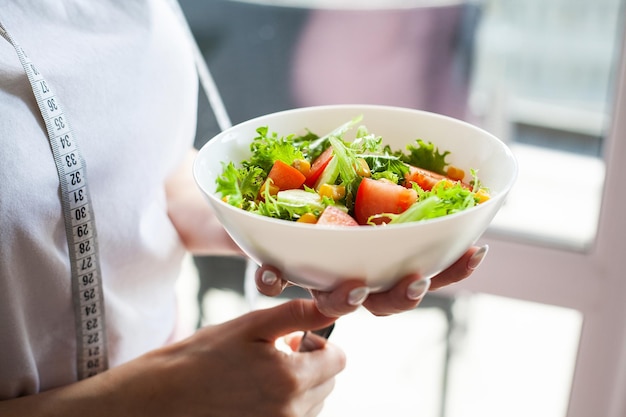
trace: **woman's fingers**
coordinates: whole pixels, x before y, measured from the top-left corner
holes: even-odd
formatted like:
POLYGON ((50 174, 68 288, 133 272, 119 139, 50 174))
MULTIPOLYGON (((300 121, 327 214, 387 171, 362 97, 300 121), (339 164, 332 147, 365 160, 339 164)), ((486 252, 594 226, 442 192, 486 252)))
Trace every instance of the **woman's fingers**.
MULTIPOLYGON (((344 281, 334 290, 327 292, 316 290, 310 290, 318 308, 324 315, 331 317, 338 317, 354 311, 362 305, 375 315, 380 316, 395 314, 415 308, 419 303, 428 290, 435 290, 463 280, 472 274, 479 266, 488 252, 488 245, 471 247, 464 255, 448 268, 431 279, 422 279, 418 274, 411 274, 406 276, 390 289, 383 292, 371 292, 362 279, 353 279, 344 281)), ((274 267, 265 265, 257 269, 255 279, 258 290, 262 293, 269 296, 278 296, 288 284, 281 276, 281 271, 274 267)))
POLYGON ((460 281, 470 276, 480 265, 487 254, 489 249, 488 245, 484 245, 482 246, 475 246, 471 248, 458 260, 448 268, 436 276, 432 278, 431 291, 460 281))
POLYGON ((280 271, 275 267, 268 265, 263 265, 255 270, 255 283, 259 292, 267 296, 277 296, 281 294, 284 289, 288 284, 286 280, 282 280, 280 271))
POLYGON ((345 281, 332 291, 327 292, 316 290, 310 290, 313 297, 319 310, 324 314, 331 317, 338 317, 354 311, 366 300, 370 293, 370 289, 366 286, 362 280, 355 279, 345 281))
POLYGON ((379 316, 384 316, 399 313, 413 309, 417 306, 430 287, 431 281, 427 279, 422 279, 418 274, 412 274, 403 278, 393 287, 387 291, 374 293, 370 294, 363 304, 372 314, 379 316))

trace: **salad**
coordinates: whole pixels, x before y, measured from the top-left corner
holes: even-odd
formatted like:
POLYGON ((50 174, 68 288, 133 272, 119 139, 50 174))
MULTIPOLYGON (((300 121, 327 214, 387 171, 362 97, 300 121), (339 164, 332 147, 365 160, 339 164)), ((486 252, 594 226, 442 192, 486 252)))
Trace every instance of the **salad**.
POLYGON ((224 201, 243 210, 278 219, 316 224, 349 226, 395 224, 435 218, 465 210, 489 199, 489 191, 480 184, 476 171, 472 169, 468 177, 463 170, 446 163, 447 151, 442 152, 433 144, 420 139, 400 150, 394 150, 383 144, 383 139, 361 124, 362 116, 358 116, 321 137, 308 130, 304 135, 279 136, 265 125, 256 129, 257 134, 250 146, 252 155, 237 166, 233 162, 223 163, 223 171, 217 179, 217 192, 224 201), (345 133, 356 128, 354 141, 344 141, 345 133))

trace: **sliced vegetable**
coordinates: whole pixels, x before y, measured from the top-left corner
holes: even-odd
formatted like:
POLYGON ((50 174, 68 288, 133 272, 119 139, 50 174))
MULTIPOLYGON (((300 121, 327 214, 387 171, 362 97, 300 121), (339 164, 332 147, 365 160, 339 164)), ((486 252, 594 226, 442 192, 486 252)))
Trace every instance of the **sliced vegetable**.
POLYGON ((334 184, 339 176, 339 168, 338 159, 334 154, 328 163, 315 183, 314 187, 317 191, 321 185, 326 184, 334 184))
POLYGON ((302 208, 302 213, 307 212, 316 212, 321 213, 324 209, 326 205, 322 197, 321 197, 315 192, 296 189, 281 191, 276 196, 277 204, 298 208, 302 208))
POLYGON ((429 191, 440 181, 445 178, 445 175, 439 174, 429 170, 409 165, 409 172, 405 176, 405 185, 408 187, 412 187, 412 181, 418 185, 424 190, 429 191))
POLYGON ((279 190, 299 189, 304 184, 306 177, 297 169, 280 160, 276 160, 273 165, 268 175, 268 179, 271 179, 274 186, 278 187, 279 190))
POLYGON ((327 206, 317 221, 317 225, 347 226, 359 226, 355 219, 348 214, 347 211, 342 210, 335 206, 327 206))
POLYGON ((318 193, 320 196, 329 198, 335 201, 339 201, 345 197, 346 193, 345 187, 343 185, 327 184, 323 184, 318 188, 318 193))
POLYGON ((311 166, 308 174, 305 181, 305 185, 310 188, 314 187, 318 179, 322 173, 329 163, 333 156, 333 152, 331 147, 329 147, 319 156, 315 160, 311 166))
MULTIPOLYGON (((362 225, 368 224, 370 217, 385 213, 399 214, 408 209, 417 199, 417 193, 415 190, 398 185, 386 180, 376 180, 367 178, 363 178, 358 189, 354 209, 355 220, 362 225)), ((388 222, 390 218, 379 217, 373 220, 373 223, 380 224, 388 222)))
POLYGON ((238 168, 232 163, 223 163, 223 173, 216 179, 217 191, 228 204, 265 216, 299 222, 314 223, 327 211, 321 222, 349 222, 344 216, 352 216, 358 224, 399 223, 443 216, 466 209, 489 199, 489 193, 481 184, 474 169, 470 169, 471 179, 466 180, 464 171, 449 164, 445 160, 449 152, 442 152, 431 143, 418 139, 403 150, 397 151, 382 143, 382 137, 369 132, 365 126, 356 126, 361 117, 356 117, 321 137, 309 131, 304 135, 298 136, 294 134, 283 136, 270 132, 267 126, 258 128, 250 147, 252 157, 241 162, 238 168), (356 137, 351 143, 344 140, 344 134, 355 126, 356 137))
POLYGON ((413 166, 409 166, 409 172, 405 176, 405 187, 412 187, 412 182, 413 182, 420 186, 424 191, 431 191, 436 184, 443 180, 454 182, 457 182, 466 188, 471 189, 471 187, 467 184, 457 180, 429 170, 413 166))
POLYGON ((464 170, 455 166, 450 165, 447 170, 446 172, 446 176, 452 180, 463 181, 465 174, 464 170))

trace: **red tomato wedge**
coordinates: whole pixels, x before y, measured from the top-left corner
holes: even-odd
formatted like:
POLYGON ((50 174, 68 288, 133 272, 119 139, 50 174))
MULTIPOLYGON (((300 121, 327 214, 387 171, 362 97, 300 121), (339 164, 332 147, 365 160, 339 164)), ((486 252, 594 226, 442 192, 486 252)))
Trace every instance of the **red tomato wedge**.
MULTIPOLYGON (((405 176, 406 181, 405 185, 407 188, 411 188, 411 182, 416 182, 424 191, 429 191, 440 181, 449 178, 444 175, 439 174, 432 171, 417 167, 409 165, 409 172, 405 176)), ((469 185, 463 182, 454 180, 449 180, 455 182, 459 182, 462 186, 466 188, 471 189, 469 185)))
POLYGON ((310 171, 304 183, 308 187, 313 188, 317 180, 320 176, 332 158, 333 156, 333 152, 332 147, 329 147, 313 161, 310 171))
POLYGON ((338 208, 333 206, 327 206, 322 213, 318 220, 316 224, 319 225, 342 226, 359 226, 355 219, 350 216, 349 214, 338 208))
POLYGON ((409 165, 409 172, 405 175, 406 185, 409 189, 411 186, 411 182, 417 183, 422 189, 426 191, 430 191, 434 186, 438 182, 446 177, 442 175, 429 170, 424 169, 409 165))
POLYGON ((267 177, 272 179, 274 185, 280 190, 298 189, 304 184, 306 177, 297 169, 279 160, 276 160, 267 177))
MULTIPOLYGON (((370 216, 385 213, 391 213, 398 214, 403 212, 414 203, 417 201, 417 193, 415 190, 383 180, 376 180, 369 178, 363 178, 357 191, 354 210, 356 221, 362 225, 366 225, 370 216)), ((390 220, 384 218, 380 218, 373 221, 377 224, 385 223, 390 220)))

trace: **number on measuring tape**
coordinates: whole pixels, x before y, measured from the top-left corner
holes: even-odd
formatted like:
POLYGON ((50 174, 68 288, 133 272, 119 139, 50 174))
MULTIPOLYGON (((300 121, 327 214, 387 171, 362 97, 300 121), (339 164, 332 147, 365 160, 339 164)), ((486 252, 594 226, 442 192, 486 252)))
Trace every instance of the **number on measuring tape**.
POLYGON ((69 251, 77 346, 77 376, 81 379, 98 374, 108 368, 108 360, 106 340, 104 305, 95 221, 87 183, 86 167, 59 99, 38 69, 0 22, 0 36, 4 37, 15 49, 29 81, 45 124, 59 178, 61 191, 61 199, 69 251))

